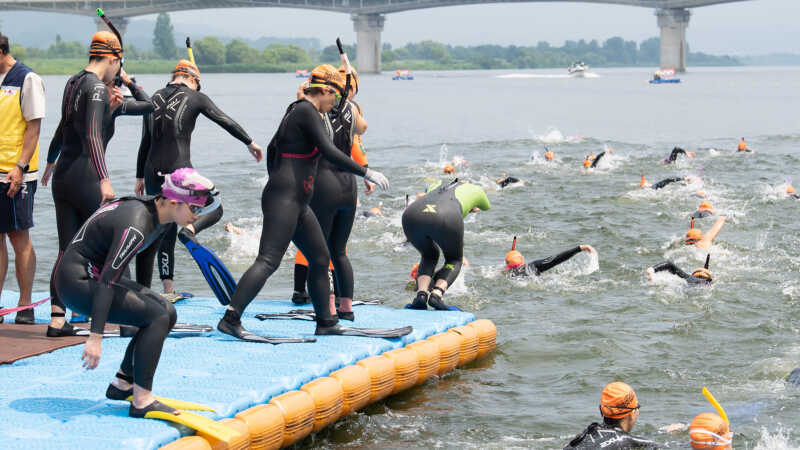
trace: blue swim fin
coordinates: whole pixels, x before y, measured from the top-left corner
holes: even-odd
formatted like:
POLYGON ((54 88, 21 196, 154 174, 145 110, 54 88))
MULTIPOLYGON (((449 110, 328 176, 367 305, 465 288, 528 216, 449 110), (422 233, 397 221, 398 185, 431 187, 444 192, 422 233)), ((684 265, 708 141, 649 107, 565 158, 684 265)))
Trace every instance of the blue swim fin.
POLYGON ((218 300, 223 305, 228 305, 235 290, 236 286, 236 282, 231 274, 224 264, 211 249, 199 243, 194 235, 185 228, 178 233, 178 237, 185 246, 198 265, 202 273, 218 300))

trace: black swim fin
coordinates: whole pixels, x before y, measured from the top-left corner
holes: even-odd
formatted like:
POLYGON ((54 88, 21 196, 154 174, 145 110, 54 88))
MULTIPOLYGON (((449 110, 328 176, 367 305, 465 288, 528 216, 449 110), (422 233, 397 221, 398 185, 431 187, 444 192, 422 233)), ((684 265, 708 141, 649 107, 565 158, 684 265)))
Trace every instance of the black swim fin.
MULTIPOLYGON (((206 325, 180 323, 176 323, 170 331, 169 336, 172 337, 181 337, 208 333, 213 331, 213 327, 206 325)), ((139 330, 138 327, 124 325, 120 325, 119 330, 108 330, 103 333, 104 337, 134 337, 139 330)))
POLYGON ((223 305, 228 305, 234 292, 236 287, 236 283, 233 277, 222 261, 220 260, 212 250, 198 242, 194 234, 183 228, 178 234, 178 237, 185 246, 198 265, 202 273, 218 300, 223 305))
POLYGON ((314 321, 316 320, 313 311, 309 313, 301 312, 303 313, 298 313, 291 311, 287 313, 266 313, 256 314, 255 317, 260 320, 277 319, 293 320, 314 321))
POLYGON ((276 345, 283 343, 305 343, 316 342, 316 338, 300 338, 278 337, 265 337, 248 331, 242 327, 241 322, 235 323, 227 318, 229 311, 227 311, 226 316, 221 319, 217 327, 218 331, 248 342, 265 343, 276 345))
POLYGON ((398 338, 410 334, 414 329, 410 326, 400 328, 388 329, 357 328, 344 327, 338 324, 330 327, 324 327, 316 326, 315 335, 330 335, 353 336, 375 338, 398 338))

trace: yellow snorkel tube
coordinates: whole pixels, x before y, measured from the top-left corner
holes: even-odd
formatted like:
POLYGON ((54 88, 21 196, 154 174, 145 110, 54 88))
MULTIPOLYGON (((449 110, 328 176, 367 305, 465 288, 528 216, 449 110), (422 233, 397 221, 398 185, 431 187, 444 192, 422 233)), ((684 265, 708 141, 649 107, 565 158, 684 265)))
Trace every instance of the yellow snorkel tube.
POLYGON ((720 417, 724 420, 727 425, 730 426, 729 420, 723 408, 722 407, 706 387, 702 387, 702 392, 703 394, 709 402, 715 409, 720 417))
POLYGON ((193 51, 191 46, 191 42, 189 37, 187 37, 186 40, 186 45, 190 62, 196 65, 195 60, 193 55, 193 51))

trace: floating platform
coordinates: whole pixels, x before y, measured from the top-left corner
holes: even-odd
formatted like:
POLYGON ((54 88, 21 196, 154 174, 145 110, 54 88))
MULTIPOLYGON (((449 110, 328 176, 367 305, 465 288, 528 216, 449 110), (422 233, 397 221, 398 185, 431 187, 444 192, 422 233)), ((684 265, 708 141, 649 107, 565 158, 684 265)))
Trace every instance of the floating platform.
MULTIPOLYGON (((74 447, 98 449, 170 449, 279 448, 293 444, 358 409, 468 363, 494 350, 497 330, 489 320, 477 320, 468 312, 398 310, 382 306, 355 306, 356 327, 385 328, 412 325, 415 331, 397 340, 338 336, 318 336, 315 343, 275 345, 243 342, 217 332, 182 338, 167 338, 152 390, 157 395, 211 405, 216 411, 200 413, 233 430, 227 442, 197 434, 192 429, 158 420, 129 418, 127 403, 106 400, 103 393, 119 366, 129 338, 104 338, 100 366, 91 372, 80 367, 83 347, 70 340, 70 346, 0 366, 5 388, 0 400, 0 448, 41 450, 74 447)), ((313 336, 315 323, 295 320, 257 320, 254 314, 287 312, 298 307, 288 301, 254 301, 242 319, 246 329, 266 335, 298 337, 313 336)), ((215 326, 224 310, 215 299, 196 297, 176 304, 179 322, 215 326)), ((0 327, 0 349, 11 343, 8 333, 21 333, 22 325, 14 326, 12 313, 0 327)), ((49 320, 49 303, 36 308, 37 323, 49 320)), ((16 300, 16 293, 3 293, 2 304, 10 307, 16 300)), ((41 332, 41 327, 27 326, 33 339, 41 332)), ((47 294, 37 294, 33 300, 44 298, 47 294)))
POLYGON ((678 78, 672 78, 668 79, 653 79, 649 80, 650 85, 651 84, 672 84, 679 83, 682 81, 678 78))

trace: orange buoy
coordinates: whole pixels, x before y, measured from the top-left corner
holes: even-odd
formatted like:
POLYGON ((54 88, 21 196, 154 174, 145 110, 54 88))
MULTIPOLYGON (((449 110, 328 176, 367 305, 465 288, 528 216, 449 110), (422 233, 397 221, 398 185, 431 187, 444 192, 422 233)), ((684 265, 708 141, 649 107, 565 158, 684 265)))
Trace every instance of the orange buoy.
POLYGON ((478 338, 477 331, 473 328, 466 326, 460 326, 449 329, 447 333, 452 333, 456 334, 461 338, 459 352, 458 367, 463 366, 475 360, 478 353, 478 338))
POLYGON ((314 401, 309 393, 302 391, 291 391, 270 399, 270 403, 279 407, 283 415, 285 426, 283 432, 283 439, 280 447, 286 447, 301 440, 313 431, 314 423, 314 401))
POLYGON ((323 377, 314 380, 302 386, 301 390, 310 394, 314 402, 314 426, 312 432, 316 432, 328 425, 336 421, 341 415, 342 403, 344 394, 340 382, 334 378, 328 377, 323 377))
POLYGON ((222 424, 239 432, 240 434, 229 442, 220 440, 206 434, 201 431, 197 431, 197 436, 201 437, 207 441, 213 450, 247 450, 250 446, 249 430, 246 424, 239 420, 231 418, 227 418, 219 421, 222 424))
POLYGON ((415 385, 418 377, 419 363, 417 354, 414 350, 406 348, 400 348, 383 353, 383 356, 393 361, 394 367, 394 387, 391 394, 398 393, 415 385))
POLYGON ((284 418, 280 408, 274 404, 262 404, 250 408, 235 415, 235 418, 241 421, 247 425, 250 436, 250 450, 264 450, 279 449, 283 440, 284 418))
POLYGON ((471 322, 466 326, 473 328, 477 332, 478 338, 478 349, 477 358, 480 358, 493 351, 496 346, 497 329, 496 328, 492 321, 486 319, 482 319, 471 322))
POLYGON ((408 345, 407 348, 413 350, 417 353, 418 361, 418 368, 416 384, 421 384, 439 372, 440 356, 439 346, 434 341, 426 340, 418 341, 408 345))
POLYGON ((357 364, 367 369, 370 375, 370 404, 384 398, 391 394, 394 388, 394 364, 392 360, 381 355, 378 355, 361 360, 357 364))
POLYGON ((204 438, 197 436, 187 436, 160 447, 161 450, 212 450, 211 445, 204 438))
POLYGON ((343 392, 343 397, 341 415, 343 417, 362 408, 370 403, 370 388, 371 382, 369 370, 362 366, 357 364, 344 367, 330 374, 330 376, 340 382, 343 392))
POLYGON ((459 352, 461 341, 458 334, 453 333, 439 333, 428 338, 427 340, 435 342, 438 345, 440 353, 440 363, 437 375, 442 375, 454 369, 458 365, 459 357, 459 352))

